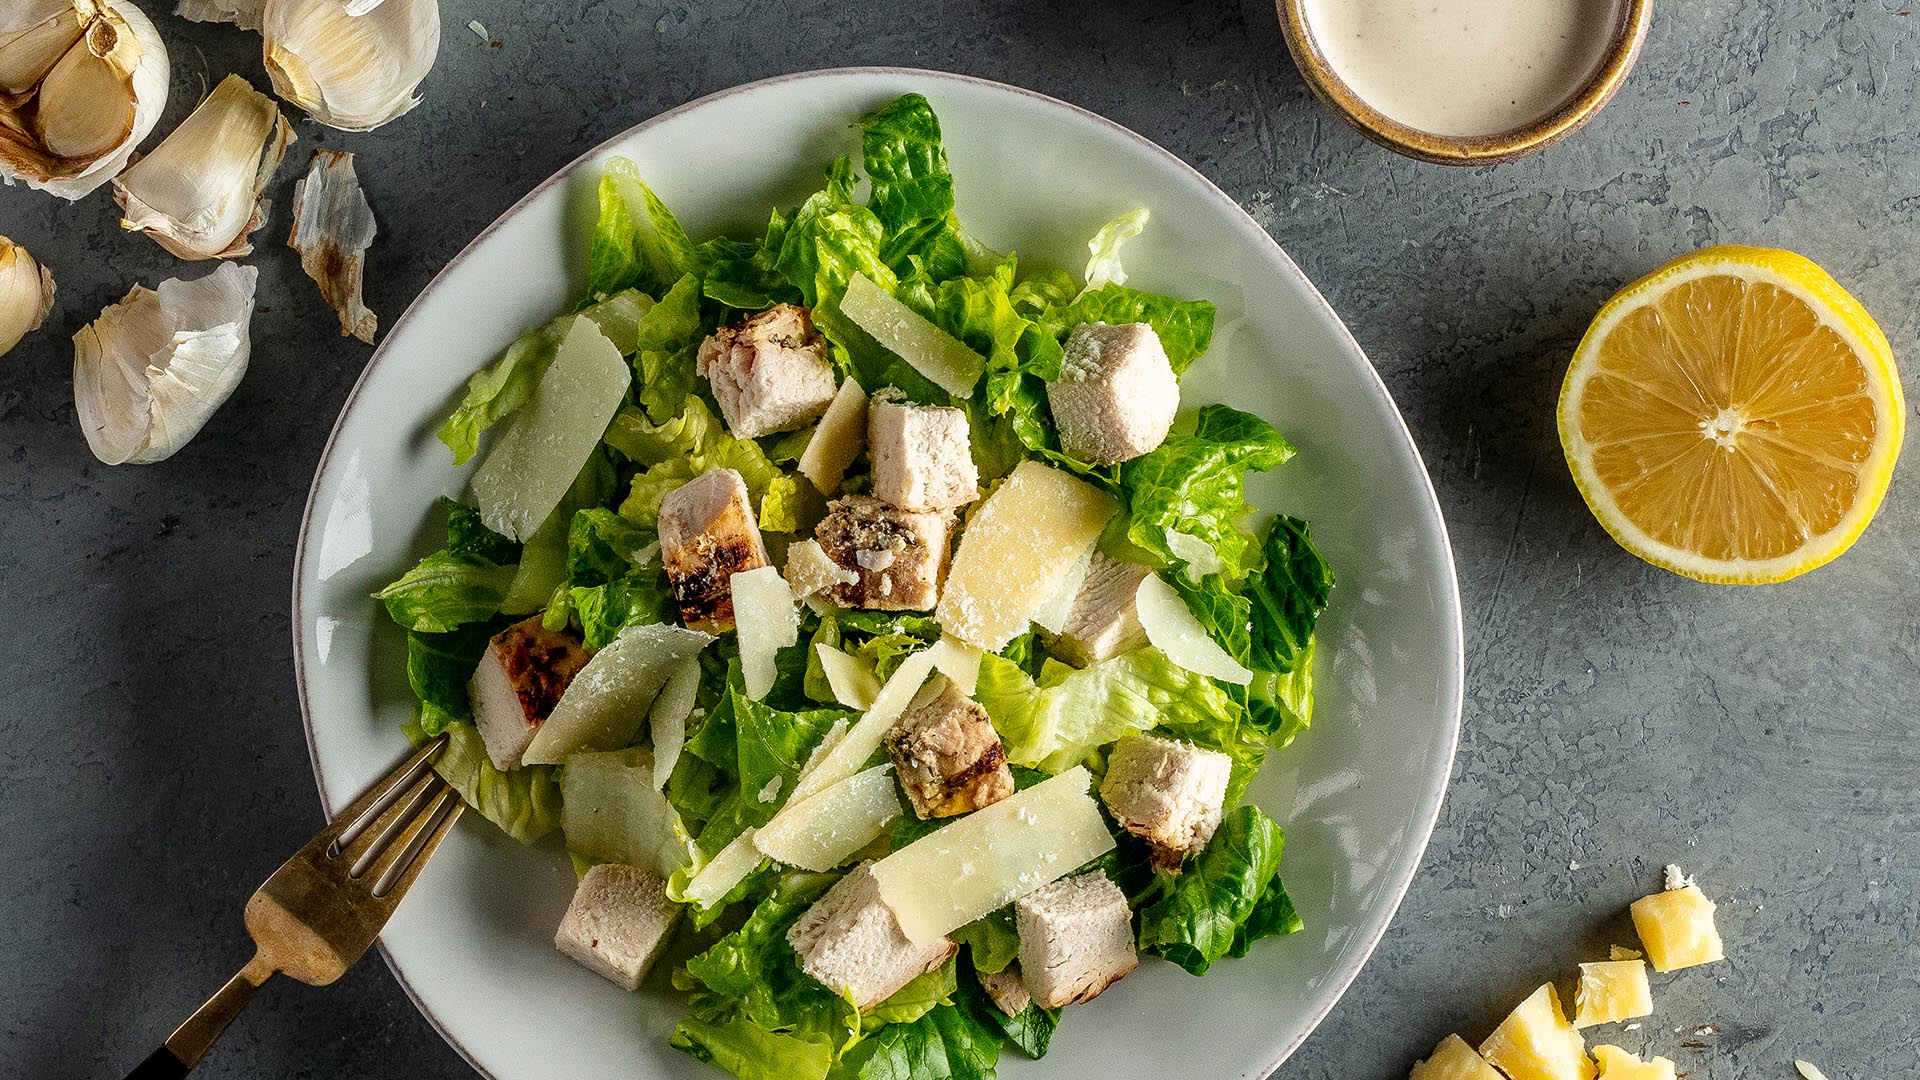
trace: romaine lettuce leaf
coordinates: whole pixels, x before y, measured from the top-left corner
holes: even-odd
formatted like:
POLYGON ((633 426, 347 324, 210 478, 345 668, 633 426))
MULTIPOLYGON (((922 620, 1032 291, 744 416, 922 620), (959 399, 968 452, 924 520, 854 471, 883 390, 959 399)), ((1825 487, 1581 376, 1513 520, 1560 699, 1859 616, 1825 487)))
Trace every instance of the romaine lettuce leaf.
POLYGON ((1002 971, 1018 957, 1018 939, 1011 907, 995 911, 954 931, 951 936, 956 943, 967 948, 971 964, 976 971, 994 973, 1002 971))
POLYGON ((568 594, 574 613, 581 623, 583 643, 589 651, 597 651, 613 641, 624 628, 673 621, 679 613, 661 574, 657 569, 651 572, 637 571, 597 586, 571 588, 568 594))
POLYGON ((443 496, 439 501, 447 515, 447 550, 457 555, 475 555, 503 565, 515 562, 519 552, 519 545, 509 538, 490 529, 483 523, 480 513, 476 508, 443 496))
POLYGON ((961 995, 971 1013, 991 1029, 996 1029, 1010 1042, 1036 1061, 1046 1054, 1052 1036, 1058 1025, 1063 1010, 1045 1010, 1030 1002, 1020 1013, 1010 1017, 1000 1010, 978 984, 977 977, 970 974, 963 977, 961 995))
POLYGON ((630 287, 653 293, 679 278, 692 263, 692 244, 666 207, 643 182, 633 161, 615 157, 606 164, 598 191, 599 216, 589 249, 589 299, 596 299, 630 287))
POLYGON ((1149 220, 1149 211, 1143 206, 1122 215, 1104 225, 1088 243, 1090 258, 1085 271, 1085 291, 1092 291, 1108 284, 1123 285, 1127 279, 1119 257, 1119 250, 1125 243, 1141 234, 1149 220))
POLYGON ((786 936, 788 929, 833 881, 835 876, 794 871, 781 876, 769 896, 759 902, 744 924, 686 962, 686 973, 754 1024, 768 1030, 802 1030, 824 1033, 850 1026, 853 1007, 799 970, 798 959, 786 936))
POLYGON ((1253 543, 1239 522, 1250 512, 1244 498, 1244 475, 1248 470, 1270 470, 1292 457, 1293 449, 1273 426, 1255 416, 1218 404, 1201 408, 1192 434, 1172 434, 1157 450, 1121 465, 1119 482, 1126 495, 1130 520, 1127 537, 1133 544, 1165 560, 1189 562, 1188 576, 1197 577, 1217 570, 1236 580, 1245 573, 1253 543), (1218 567, 1190 565, 1197 551, 1212 551, 1218 567))
POLYGON ((882 1025, 912 1023, 942 1004, 951 1004, 957 987, 956 961, 951 958, 936 969, 919 975, 860 1017, 863 1030, 871 1032, 882 1025))
MULTIPOLYGON (((565 562, 566 579, 571 586, 588 586, 606 583, 642 567, 644 555, 657 543, 657 536, 653 530, 642 527, 602 507, 588 507, 575 513, 569 524, 565 562)), ((656 548, 644 565, 657 566, 659 561, 656 548)))
POLYGON ((503 773, 491 763, 477 728, 464 720, 446 724, 447 746, 434 758, 433 767, 469 806, 521 843, 531 844, 553 830, 559 823, 560 797, 551 766, 527 766, 503 773))
POLYGON ((731 437, 700 398, 689 394, 677 418, 656 425, 637 409, 625 407, 616 415, 605 437, 607 443, 646 469, 633 478, 629 493, 618 509, 620 515, 649 528, 657 522, 661 499, 669 492, 706 471, 724 466, 740 472, 754 501, 762 500, 770 484, 782 475, 756 442, 731 437))
POLYGON ((938 1006, 911 1023, 888 1024, 850 1048, 830 1075, 835 1080, 993 1080, 1002 1039, 998 1032, 986 1026, 973 1010, 950 1004, 938 1006))
POLYGON ((494 627, 490 622, 475 622, 446 633, 407 632, 407 668, 409 683, 416 697, 430 708, 422 712, 421 725, 426 736, 438 735, 449 720, 470 718, 472 714, 467 686, 485 651, 494 627))
POLYGON ((1249 667, 1274 672, 1292 672, 1311 644, 1317 620, 1328 601, 1335 576, 1312 542, 1306 521, 1282 515, 1270 524, 1263 543, 1264 568, 1247 580, 1246 593, 1251 602, 1249 667))
POLYGON ((392 620, 406 629, 430 633, 449 633, 466 624, 488 620, 498 611, 517 570, 514 565, 499 565, 479 555, 463 555, 444 550, 428 555, 396 581, 372 595, 384 603, 392 620))
POLYGON ((1151 325, 1158 335, 1176 374, 1182 373, 1205 352, 1211 342, 1215 313, 1214 305, 1206 301, 1182 301, 1108 282, 1081 294, 1065 306, 1053 308, 1046 317, 1057 338, 1063 338, 1074 327, 1082 323, 1101 322, 1112 324, 1143 322, 1151 325))
POLYGON ((1206 848, 1182 874, 1167 883, 1167 894, 1140 912, 1139 946, 1162 956, 1198 976, 1223 956, 1244 956, 1256 939, 1295 932, 1302 924, 1279 878, 1285 834, 1278 824, 1250 803, 1230 810, 1206 848))
POLYGON ((825 1080, 833 1064, 833 1041, 825 1035, 772 1032, 735 1015, 711 1020, 692 1015, 678 1022, 669 1039, 669 1045, 728 1072, 741 1080, 825 1080))
POLYGON ((1146 646, 1079 670, 1049 659, 1036 683, 1013 661, 993 654, 983 657, 975 696, 999 730, 1009 762, 1056 773, 1084 759, 1092 750, 1132 733, 1168 726, 1208 745, 1237 740, 1242 710, 1216 682, 1181 668, 1156 649, 1146 646))
POLYGON ((696 383, 697 351, 704 336, 700 307, 702 288, 700 280, 689 274, 680 278, 640 321, 636 331, 632 363, 639 386, 637 400, 651 420, 662 424, 677 414, 693 392, 696 383))
POLYGON ((868 206, 891 233, 924 221, 943 221, 954 208, 954 187, 936 115, 923 95, 907 94, 861 118, 862 142, 862 167, 870 182, 868 206))

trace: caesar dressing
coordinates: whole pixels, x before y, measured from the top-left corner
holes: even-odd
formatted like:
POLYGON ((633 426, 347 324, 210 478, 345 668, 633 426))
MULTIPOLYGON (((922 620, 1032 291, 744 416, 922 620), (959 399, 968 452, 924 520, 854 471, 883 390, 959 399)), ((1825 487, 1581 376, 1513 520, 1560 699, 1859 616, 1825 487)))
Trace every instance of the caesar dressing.
POLYGON ((1620 30, 1621 7, 1617 0, 1307 0, 1305 7, 1313 36, 1329 66, 1352 91, 1380 112, 1408 126, 1438 135, 1475 136, 1509 132, 1542 118, 1571 99, 1594 74, 1620 30))

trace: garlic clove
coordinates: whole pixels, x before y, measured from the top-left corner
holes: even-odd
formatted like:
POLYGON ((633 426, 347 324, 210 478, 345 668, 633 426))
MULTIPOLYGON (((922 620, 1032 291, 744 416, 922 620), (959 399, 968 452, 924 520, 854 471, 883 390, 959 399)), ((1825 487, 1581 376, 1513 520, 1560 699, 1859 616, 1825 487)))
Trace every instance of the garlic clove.
POLYGON ((38 328, 51 308, 55 292, 55 284, 49 271, 38 263, 24 248, 0 235, 0 356, 9 352, 23 336, 38 328))
POLYGON ((114 180, 115 199, 123 211, 123 228, 147 232, 161 245, 182 259, 229 258, 251 253, 250 234, 264 224, 270 204, 261 195, 294 135, 274 101, 253 89, 244 78, 230 74, 210 96, 151 152, 114 180))
POLYGON ((307 175, 296 183, 293 209, 294 225, 287 244, 300 252, 302 268, 319 286, 324 299, 339 315, 342 336, 350 334, 371 345, 377 326, 377 317, 364 306, 362 291, 365 253, 376 235, 376 223, 355 175, 352 153, 322 148, 315 150, 307 175))
POLYGON ((260 30, 264 0, 178 0, 174 14, 191 21, 232 24, 244 30, 260 30))
POLYGON ((82 36, 86 28, 85 21, 70 0, 22 0, 13 9, 0 14, 0 93, 15 94, 31 90, 82 36))
POLYGON ((122 301, 105 309, 96 321, 75 334, 74 386, 76 411, 90 448, 106 464, 146 464, 166 459, 186 444, 229 397, 245 373, 250 353, 249 325, 257 279, 256 268, 228 263, 195 281, 166 280, 155 290, 136 285, 122 301))
POLYGON ((420 102, 414 93, 433 65, 439 48, 440 24, 437 0, 384 0, 370 7, 365 2, 345 3, 341 0, 268 0, 263 16, 264 63, 277 94, 325 125, 348 131, 370 130, 402 115, 420 102))
POLYGON ((165 46, 145 14, 123 0, 11 0, 0 14, 0 175, 72 200, 82 197, 120 172, 159 118, 168 94, 168 61, 165 46))

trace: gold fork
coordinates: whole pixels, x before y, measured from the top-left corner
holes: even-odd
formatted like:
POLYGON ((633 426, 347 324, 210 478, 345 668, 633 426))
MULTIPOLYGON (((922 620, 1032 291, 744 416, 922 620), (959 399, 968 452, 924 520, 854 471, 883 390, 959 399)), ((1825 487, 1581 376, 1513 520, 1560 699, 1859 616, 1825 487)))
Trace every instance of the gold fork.
POLYGON ((257 947, 254 957, 127 1076, 127 1080, 168 1080, 186 1076, 266 981, 277 972, 316 987, 334 982, 366 951, 465 806, 431 767, 430 760, 445 743, 444 735, 425 744, 346 809, 267 880, 245 905, 244 922, 257 947))

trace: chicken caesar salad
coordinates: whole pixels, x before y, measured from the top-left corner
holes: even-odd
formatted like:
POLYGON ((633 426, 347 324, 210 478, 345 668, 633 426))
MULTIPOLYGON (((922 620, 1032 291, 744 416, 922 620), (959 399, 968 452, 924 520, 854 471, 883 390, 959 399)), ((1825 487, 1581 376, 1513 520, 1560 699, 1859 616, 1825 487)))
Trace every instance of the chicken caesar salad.
POLYGON ((1281 882, 1282 826, 1242 797, 1257 768, 1310 724, 1315 625, 1334 580, 1301 519, 1259 516, 1244 498, 1244 475, 1281 466, 1294 451, 1268 422, 1220 404, 1180 413, 1179 377, 1209 349, 1214 306, 1129 288, 1120 251, 1149 221, 1140 209, 1098 228, 1081 279, 988 250, 962 229, 937 117, 924 97, 909 94, 856 121, 860 155, 831 162, 821 191, 770 218, 763 237, 692 240, 628 160, 605 163, 584 300, 474 374, 440 436, 461 464, 479 456, 467 501, 444 500, 446 544, 376 595, 405 632, 415 740, 446 737, 435 766, 475 810, 522 843, 559 831, 581 879, 555 945, 589 969, 632 991, 654 968, 688 1003, 671 1045, 746 1079, 990 1077, 1004 1048, 1041 1058, 1066 1006, 1092 1000, 1153 955, 1195 974, 1302 924, 1281 882))

